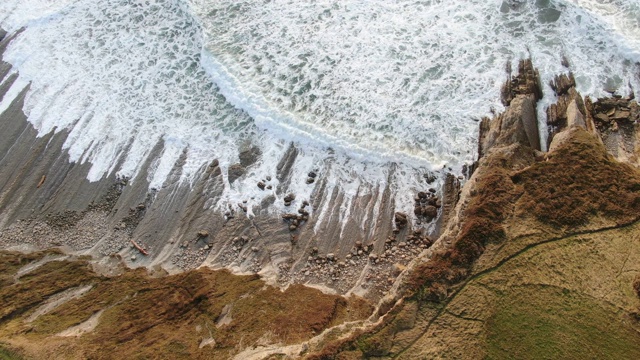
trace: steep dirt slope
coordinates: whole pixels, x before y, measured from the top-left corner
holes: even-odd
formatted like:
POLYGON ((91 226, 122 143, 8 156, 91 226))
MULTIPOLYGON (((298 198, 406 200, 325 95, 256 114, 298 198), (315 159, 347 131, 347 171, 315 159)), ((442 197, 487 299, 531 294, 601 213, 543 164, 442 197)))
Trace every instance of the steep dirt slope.
MULTIPOLYGON (((113 263, 91 266, 89 262, 55 252, 25 254, 0 252, 0 352, 6 358, 18 356, 31 359, 120 359, 125 358, 148 359, 229 359, 247 348, 265 346, 297 344, 318 334, 329 327, 365 318, 373 309, 365 300, 324 294, 317 290, 295 284, 284 291, 266 285, 257 275, 237 276, 224 271, 215 271, 205 268, 170 276, 159 274, 151 276, 143 269, 134 270, 121 268, 118 276, 104 276, 95 272, 93 267, 105 269, 121 263, 119 259, 112 259, 113 263)), ((294 355, 305 351, 300 345, 294 355)))
MULTIPOLYGON (((325 359, 396 358, 410 359, 423 358, 638 358, 640 354, 640 323, 637 313, 640 303, 634 284, 640 273, 640 172, 628 164, 619 162, 608 152, 593 121, 593 107, 587 108, 573 87, 572 76, 559 77, 554 84, 561 106, 554 109, 562 121, 551 133, 553 137, 548 154, 540 152, 527 135, 528 124, 535 123, 536 73, 529 61, 522 61, 519 74, 506 85, 508 110, 492 120, 484 120, 481 126, 480 145, 481 158, 476 171, 464 188, 454 217, 432 251, 428 251, 408 271, 396 297, 380 307, 381 314, 389 311, 376 326, 318 350, 308 357, 325 359)), ((621 122, 625 125, 633 121, 631 112, 621 122)))

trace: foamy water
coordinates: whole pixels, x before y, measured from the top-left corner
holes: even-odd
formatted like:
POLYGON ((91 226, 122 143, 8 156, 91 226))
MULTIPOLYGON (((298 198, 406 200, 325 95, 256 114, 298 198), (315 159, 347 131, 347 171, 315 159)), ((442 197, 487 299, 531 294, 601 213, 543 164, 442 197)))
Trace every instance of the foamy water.
MULTIPOLYGON (((258 204, 267 193, 257 189, 256 182, 274 174, 276 165, 292 140, 302 146, 289 190, 307 198, 313 188, 304 183, 309 170, 318 170, 332 188, 338 186, 348 193, 343 208, 346 214, 353 195, 391 184, 400 210, 411 211, 411 190, 425 188, 422 175, 429 170, 451 167, 455 173, 475 157, 478 118, 500 108, 499 89, 505 78, 505 64, 531 55, 545 84, 556 74, 567 71, 560 62, 562 56, 569 58, 580 90, 584 95, 601 96, 606 88, 625 93, 640 86, 640 5, 637 0, 497 1, 413 1, 322 0, 314 1, 160 0, 3 0, 0 4, 0 26, 11 32, 23 27, 25 31, 13 41, 4 57, 21 76, 0 104, 1 112, 29 82, 31 86, 24 109, 30 121, 42 134, 58 128, 71 130, 66 145, 73 161, 91 162, 90 180, 97 180, 112 172, 134 177, 157 141, 164 141, 164 152, 151 171, 150 186, 160 188, 177 159, 186 151, 184 181, 191 181, 202 166, 217 157, 224 169, 237 162, 239 149, 257 144, 263 155, 242 179, 227 185, 222 202, 209 205, 221 207, 243 200, 258 204)), ((549 90, 538 111, 553 100, 549 90)))

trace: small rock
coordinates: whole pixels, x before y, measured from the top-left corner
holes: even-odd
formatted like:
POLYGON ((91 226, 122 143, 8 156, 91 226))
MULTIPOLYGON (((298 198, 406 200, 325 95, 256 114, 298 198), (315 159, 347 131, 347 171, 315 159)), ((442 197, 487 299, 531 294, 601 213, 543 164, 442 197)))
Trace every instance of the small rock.
POLYGON ((406 214, 400 212, 396 212, 394 216, 395 218, 395 222, 397 229, 399 229, 404 228, 407 224, 408 223, 408 219, 406 214))
POLYGON ((422 214, 430 220, 436 217, 437 217, 437 209, 435 206, 429 205, 422 208, 422 214))
POLYGON ((258 252, 258 248, 257 247, 253 247, 250 249, 254 252, 258 252))
POLYGON ((308 177, 311 178, 315 179, 317 176, 318 175, 314 172, 312 171, 308 173, 308 177))
POLYGON ((262 190, 264 190, 266 186, 266 184, 265 183, 261 181, 262 182, 258 182, 257 186, 262 190))
POLYGON ((134 255, 132 255, 130 259, 132 260, 130 261, 135 261, 136 260, 136 256, 134 255))
POLYGON ((204 230, 202 230, 198 232, 197 235, 200 238, 205 238, 209 236, 209 235, 208 231, 204 230))
POLYGON ((335 254, 331 253, 328 253, 327 255, 327 259, 331 261, 334 261, 335 259, 335 254))
POLYGON ((311 184, 315 182, 315 179, 310 177, 308 179, 307 177, 306 184, 311 184))

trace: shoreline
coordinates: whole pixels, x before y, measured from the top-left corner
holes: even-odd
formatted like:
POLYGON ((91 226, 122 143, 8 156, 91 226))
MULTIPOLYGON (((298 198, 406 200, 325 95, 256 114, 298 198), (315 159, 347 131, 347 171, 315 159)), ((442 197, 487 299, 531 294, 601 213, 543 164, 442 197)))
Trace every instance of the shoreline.
MULTIPOLYGON (((338 188, 330 188, 322 176, 315 181, 312 196, 308 199, 292 199, 289 212, 281 215, 271 213, 268 208, 277 198, 268 198, 252 210, 254 217, 245 215, 242 204, 224 213, 209 209, 209 205, 222 195, 225 183, 221 168, 214 158, 191 185, 179 182, 183 162, 178 160, 161 189, 149 189, 146 171, 163 151, 163 142, 157 143, 135 179, 120 179, 113 174, 93 183, 87 180, 90 164, 71 163, 62 146, 68 135, 66 129, 39 136, 22 111, 26 88, 0 117, 8 135, 0 139, 0 150, 4 155, 0 162, 0 228, 0 249, 27 245, 39 249, 59 247, 70 253, 100 257, 118 254, 128 267, 162 267, 171 274, 202 266, 218 269, 225 268, 239 274, 257 273, 270 284, 286 287, 290 284, 303 284, 328 289, 339 294, 358 294, 376 302, 391 288, 400 270, 433 242, 438 233, 414 232, 413 214, 407 214, 401 225, 395 221, 394 196, 389 187, 368 189, 368 194, 354 197, 348 218, 342 218, 341 200, 345 196, 338 188), (310 209, 323 209, 324 217, 318 218, 310 209), (136 246, 144 249, 150 256, 144 255, 136 246)), ((459 179, 447 174, 445 187, 436 193, 443 209, 437 211, 435 231, 439 231, 458 200, 459 179)), ((299 151, 292 143, 274 172, 283 190, 291 180, 292 168, 299 151)), ((258 154, 250 148, 241 154, 241 163, 235 168, 240 176, 251 168, 258 154)), ((0 79, 4 79, 12 69, 8 63, 0 62, 0 79)), ((0 90, 1 99, 17 76, 13 73, 0 90)), ((0 55, 14 36, 9 34, 0 44, 0 55)), ((416 214, 421 214, 423 205, 416 205, 416 214)), ((430 186, 425 182, 425 194, 430 186)))
MULTIPOLYGON (((513 292, 513 282, 524 288, 532 284, 562 287, 561 296, 574 292, 582 296, 609 296, 612 290, 631 320, 633 307, 639 299, 629 297, 630 278, 640 273, 632 268, 623 274, 624 283, 609 284, 606 279, 620 269, 603 269, 598 256, 591 259, 596 270, 584 284, 572 278, 570 285, 553 273, 558 268, 573 276, 582 269, 582 259, 592 254, 581 248, 575 251, 576 271, 563 255, 540 263, 532 255, 507 275, 497 276, 517 258, 551 244, 575 237, 596 243, 601 233, 610 240, 603 245, 615 257, 625 246, 626 231, 637 231, 640 154, 640 108, 631 95, 592 100, 577 93, 572 73, 557 76, 552 86, 558 101, 547 110, 548 129, 539 128, 535 104, 542 96, 538 74, 530 59, 520 61, 519 74, 508 79, 502 95, 508 109, 492 118, 480 121, 478 161, 469 172, 470 178, 462 187, 455 176, 446 176, 446 189, 414 193, 416 217, 437 210, 437 237, 413 231, 412 216, 396 212, 389 187, 354 200, 352 218, 345 221, 335 209, 328 218, 316 219, 305 209, 340 206, 341 192, 326 193, 326 180, 318 179, 311 199, 289 199, 291 212, 283 217, 268 213, 269 202, 255 209, 253 219, 239 211, 224 214, 207 209, 206 202, 220 195, 225 184, 217 160, 212 160, 190 187, 178 182, 182 164, 178 161, 163 188, 149 192, 144 171, 134 180, 112 177, 90 184, 86 179, 88 165, 70 164, 61 148, 67 133, 63 131, 38 138, 22 112, 23 93, 0 118, 1 122, 11 124, 12 136, 0 140, 0 149, 7 153, 0 161, 0 224, 5 225, 0 234, 0 248, 26 240, 45 248, 73 245, 65 250, 76 255, 91 255, 107 274, 122 263, 131 268, 144 268, 163 277, 164 271, 179 276, 227 268, 237 274, 251 274, 285 291, 301 284, 345 299, 350 295, 362 296, 377 307, 363 326, 337 325, 301 344, 284 346, 273 344, 237 352, 236 357, 251 354, 260 359, 279 354, 317 359, 343 354, 384 357, 484 357, 478 334, 484 334, 503 293, 513 292), (375 214, 369 206, 378 197, 383 205, 373 226, 365 234, 359 224, 375 214), (521 284, 523 275, 539 270, 547 266, 551 273, 521 284), (549 133, 549 151, 542 153, 539 132, 549 133), (469 289, 474 283, 494 276, 491 286, 476 285, 480 290, 469 289), (582 200, 586 199, 581 208, 573 206, 572 200, 582 200), (592 279, 600 286, 594 290, 590 285, 592 279)), ((299 150, 292 145, 275 172, 283 184, 290 180, 290 171, 299 150)), ((609 259, 624 269, 635 248, 631 248, 626 259, 609 259)), ((233 310, 220 310, 217 319, 221 321, 233 310)), ((249 169, 252 163, 250 152, 241 170, 249 169)), ((152 153, 160 154, 163 145, 159 142, 152 153)), ((148 158, 145 170, 154 158, 148 158)))

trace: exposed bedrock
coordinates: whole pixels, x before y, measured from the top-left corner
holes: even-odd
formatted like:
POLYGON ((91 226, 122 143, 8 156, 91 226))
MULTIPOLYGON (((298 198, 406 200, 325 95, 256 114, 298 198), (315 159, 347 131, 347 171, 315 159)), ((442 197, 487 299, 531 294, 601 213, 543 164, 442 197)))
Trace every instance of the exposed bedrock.
POLYGON ((530 353, 534 357, 633 357, 640 352, 637 315, 640 305, 636 292, 639 269, 629 265, 629 259, 640 259, 640 248, 637 244, 640 215, 640 172, 637 168, 636 146, 638 105, 632 97, 613 96, 593 102, 582 98, 576 90, 572 74, 558 76, 551 85, 559 100, 548 109, 550 138, 549 151, 543 154, 527 129, 535 123, 535 103, 540 97, 537 74, 528 61, 521 61, 519 75, 503 86, 506 112, 481 122, 479 141, 479 159, 476 171, 462 189, 456 208, 435 244, 410 264, 394 287, 395 291, 381 300, 378 308, 379 320, 366 330, 316 349, 308 358, 314 359, 348 357, 403 358, 509 358, 530 353), (558 329, 573 339, 570 345, 554 338, 558 329), (620 339, 622 345, 611 348, 605 345, 613 336, 620 339), (599 325, 603 323, 616 324, 604 332, 599 325), (587 329, 600 329, 592 335, 583 332, 587 329), (602 346, 591 347, 594 341, 602 346))
MULTIPOLYGON (((437 187, 435 174, 425 175, 423 187, 408 196, 417 198, 416 212, 402 213, 397 211, 395 190, 391 188, 397 171, 395 164, 389 164, 388 179, 380 185, 361 183, 355 195, 326 180, 322 169, 310 171, 302 182, 314 189, 308 199, 290 192, 299 155, 303 149, 291 143, 273 171, 273 180, 269 177, 257 184, 260 190, 274 192, 257 205, 243 202, 221 209, 216 208, 227 187, 250 172, 262 155, 259 148, 250 143, 241 144, 238 163, 223 167, 215 159, 200 168, 192 181, 186 182, 182 175, 187 153, 178 158, 162 187, 150 189, 148 171, 163 153, 165 144, 161 141, 156 144, 134 179, 121 178, 112 173, 99 181, 91 182, 86 179, 92 164, 71 162, 63 146, 70 133, 62 128, 42 135, 28 122, 23 109, 28 86, 0 116, 3 135, 0 140, 0 248, 18 247, 26 250, 60 247, 72 252, 100 257, 118 254, 129 267, 161 267, 171 272, 178 272, 204 265, 216 268, 228 268, 240 273, 260 273, 268 282, 283 285, 294 283, 317 285, 326 290, 343 294, 354 293, 376 299, 384 295, 407 264, 422 251, 430 246, 452 213, 458 199, 460 184, 456 175, 443 174, 444 187, 437 187), (285 206, 285 214, 279 211, 281 205, 285 206), (422 199, 418 193, 429 194, 422 199)), ((0 100, 20 74, 11 73, 11 65, 0 60, 0 100)), ((0 43, 0 55, 16 35, 10 33, 0 43)))

